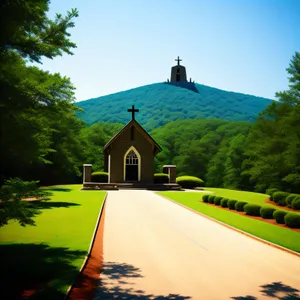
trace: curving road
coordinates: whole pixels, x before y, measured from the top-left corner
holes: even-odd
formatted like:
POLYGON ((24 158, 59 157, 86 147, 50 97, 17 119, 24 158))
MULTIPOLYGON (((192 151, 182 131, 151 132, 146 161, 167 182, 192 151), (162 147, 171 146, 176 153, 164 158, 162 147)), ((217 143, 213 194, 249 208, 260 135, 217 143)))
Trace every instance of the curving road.
POLYGON ((220 299, 242 299, 246 300, 263 299, 300 299, 300 257, 293 255, 272 247, 218 224, 169 201, 150 191, 136 190, 108 191, 104 225, 103 256, 104 262, 95 299, 195 299, 199 300, 220 299))

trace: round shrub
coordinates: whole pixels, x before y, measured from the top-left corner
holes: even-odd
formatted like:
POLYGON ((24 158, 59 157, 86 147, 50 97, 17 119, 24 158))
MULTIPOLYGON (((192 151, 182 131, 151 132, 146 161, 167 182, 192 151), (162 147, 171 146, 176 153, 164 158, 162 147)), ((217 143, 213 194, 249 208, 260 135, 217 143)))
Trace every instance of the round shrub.
POLYGON ((289 194, 287 198, 286 197, 286 202, 287 206, 291 208, 292 202, 295 198, 300 197, 300 194, 289 194))
POLYGON ((176 182, 183 188, 192 189, 196 187, 199 187, 204 185, 204 181, 201 179, 197 177, 191 176, 180 176, 176 178, 176 182))
POLYGON ((272 200, 272 197, 275 192, 280 191, 276 188, 269 188, 266 190, 266 194, 270 196, 270 200, 272 200))
POLYGON ((209 203, 214 204, 214 200, 216 196, 212 195, 209 195, 208 200, 209 203))
POLYGON ((287 213, 284 218, 284 221, 287 226, 291 228, 300 228, 300 215, 293 213, 287 213))
POLYGON ((154 176, 154 183, 157 184, 169 183, 169 175, 164 173, 155 173, 154 176))
POLYGON ((260 216, 260 211, 261 207, 260 205, 252 204, 248 204, 244 206, 244 211, 245 211, 247 215, 254 216, 260 216))
POLYGON ((275 203, 281 204, 279 205, 283 206, 287 205, 283 203, 285 203, 285 200, 289 194, 290 193, 278 191, 274 193, 273 192, 272 199, 275 203))
POLYGON ((249 203, 241 201, 237 201, 235 204, 235 210, 240 211, 244 212, 242 211, 244 211, 244 206, 249 203))
POLYGON ((223 198, 220 203, 221 205, 221 207, 227 207, 229 199, 225 198, 223 198))
POLYGON ((276 209, 275 208, 267 207, 262 207, 260 210, 260 216, 265 219, 273 219, 273 214, 276 209))
POLYGON ((203 202, 208 203, 208 199, 210 195, 206 194, 207 195, 203 195, 202 198, 203 202))
POLYGON ((235 205, 237 202, 237 200, 230 199, 228 202, 228 208, 231 210, 235 210, 235 205))
POLYGON ((286 211, 276 210, 273 213, 273 217, 276 221, 276 222, 280 224, 284 224, 285 222, 284 223, 284 218, 287 213, 286 211))
POLYGON ((291 207, 296 210, 300 210, 300 196, 296 198, 292 201, 291 207))
POLYGON ((91 178, 92 182, 100 182, 107 183, 108 181, 108 173, 106 172, 100 171, 96 171, 98 172, 94 172, 91 174, 91 178))
POLYGON ((216 196, 214 199, 214 204, 218 206, 220 205, 221 201, 221 200, 224 198, 220 196, 216 196))

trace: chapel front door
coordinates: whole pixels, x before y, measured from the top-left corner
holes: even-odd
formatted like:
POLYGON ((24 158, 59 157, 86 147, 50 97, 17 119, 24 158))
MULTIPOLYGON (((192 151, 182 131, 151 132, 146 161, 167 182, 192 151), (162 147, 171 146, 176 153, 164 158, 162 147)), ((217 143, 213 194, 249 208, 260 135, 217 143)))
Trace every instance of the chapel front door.
POLYGON ((127 153, 126 160, 125 181, 130 182, 135 182, 139 180, 138 176, 139 160, 136 154, 132 149, 128 154, 127 153))

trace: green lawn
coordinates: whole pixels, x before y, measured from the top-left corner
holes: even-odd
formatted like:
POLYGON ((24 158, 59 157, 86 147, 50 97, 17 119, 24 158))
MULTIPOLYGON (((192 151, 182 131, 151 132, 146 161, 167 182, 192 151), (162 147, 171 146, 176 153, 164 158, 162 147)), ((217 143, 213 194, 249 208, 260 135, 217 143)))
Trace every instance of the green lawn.
POLYGON ((41 210, 41 214, 35 217, 36 226, 30 226, 22 227, 16 222, 12 222, 0 228, 0 253, 1 269, 5 279, 0 282, 1 292, 9 292, 10 298, 17 298, 24 290, 28 290, 36 288, 35 283, 42 283, 41 290, 33 299, 63 299, 64 294, 75 278, 80 268, 87 253, 100 209, 104 199, 105 192, 101 191, 79 191, 81 185, 66 185, 46 188, 52 193, 51 200, 35 204, 41 210))
MULTIPOLYGON (((220 208, 212 206, 202 202, 202 196, 206 193, 194 192, 158 192, 158 194, 173 200, 206 215, 256 236, 271 242, 282 246, 297 252, 300 252, 300 234, 289 229, 280 227, 257 220, 252 219, 245 216, 239 215, 233 212, 227 211, 220 208)), ((228 192, 226 196, 234 199, 247 201, 247 198, 238 198, 238 193, 230 193, 235 191, 231 191, 227 190, 228 192), (229 195, 236 195, 234 197, 229 195)), ((257 198, 254 194, 250 199, 258 199, 256 201, 262 197, 261 194, 257 194, 257 198)), ((225 192, 226 194, 226 190, 216 189, 205 189, 208 190, 220 190, 220 193, 225 192)), ((243 194, 248 192, 239 192, 243 194)), ((256 193, 248 193, 252 194, 256 193)))

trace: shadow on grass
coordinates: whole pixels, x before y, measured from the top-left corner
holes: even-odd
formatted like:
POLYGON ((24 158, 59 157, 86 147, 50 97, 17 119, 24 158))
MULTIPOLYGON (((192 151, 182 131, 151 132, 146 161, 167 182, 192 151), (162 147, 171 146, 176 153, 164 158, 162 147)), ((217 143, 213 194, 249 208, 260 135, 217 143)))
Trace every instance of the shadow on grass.
MULTIPOLYGON (((267 296, 271 299, 290 300, 299 300, 300 298, 300 290, 284 284, 281 282, 273 282, 273 283, 260 286, 260 287, 264 289, 260 290, 263 296, 267 296)), ((231 297, 231 299, 242 300, 251 300, 260 299, 253 296, 248 295, 246 296, 231 297)))
POLYGON ((0 293, 1 299, 34 299, 64 299, 64 294, 62 290, 70 286, 78 273, 78 269, 70 264, 73 260, 81 258, 83 259, 86 253, 85 251, 72 251, 67 248, 57 247, 50 247, 46 244, 0 244, 0 262, 2 277, 0 281, 0 293))
POLYGON ((33 208, 38 209, 44 209, 61 208, 66 208, 74 206, 81 206, 81 204, 69 202, 51 201, 30 201, 28 205, 33 208))
POLYGON ((43 191, 52 192, 57 192, 55 191, 62 192, 70 192, 73 190, 69 188, 64 188, 52 187, 54 188, 48 187, 50 188, 42 188, 43 191))
POLYGON ((187 89, 193 92, 198 93, 199 93, 199 92, 195 84, 196 83, 190 82, 163 82, 166 84, 175 86, 181 88, 187 89))
POLYGON ((100 275, 100 283, 96 291, 94 299, 97 300, 119 299, 123 299, 158 300, 178 300, 191 299, 191 296, 182 296, 178 294, 160 295, 149 294, 142 290, 136 289, 131 286, 135 284, 130 280, 133 278, 141 278, 143 277, 140 269, 131 265, 124 263, 120 263, 108 262, 103 264, 100 275))

